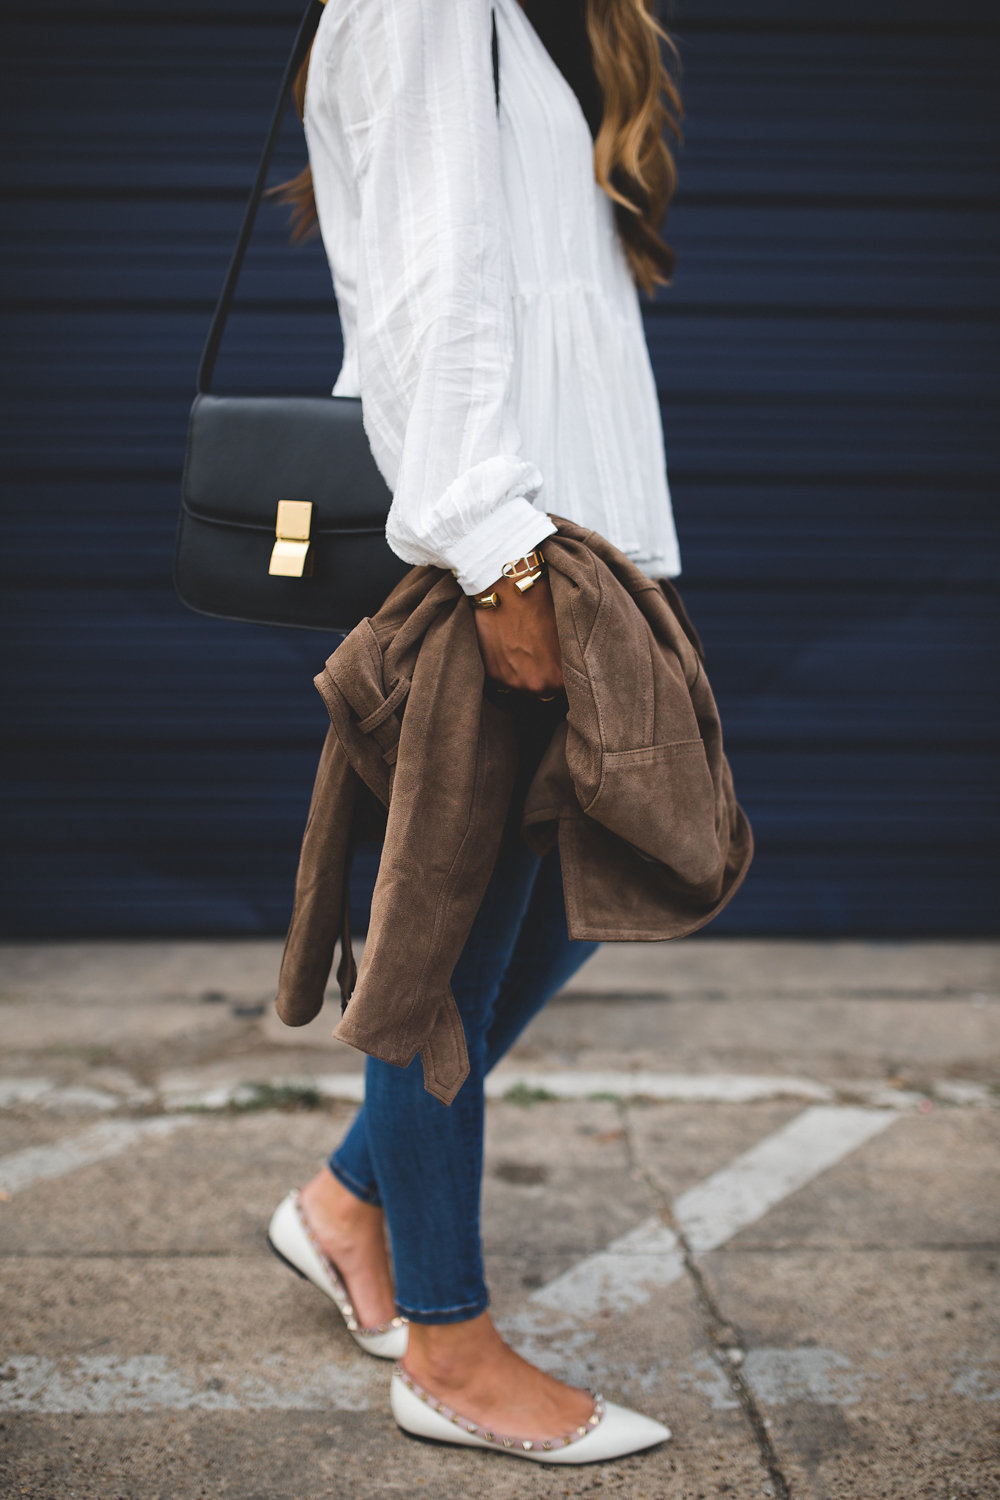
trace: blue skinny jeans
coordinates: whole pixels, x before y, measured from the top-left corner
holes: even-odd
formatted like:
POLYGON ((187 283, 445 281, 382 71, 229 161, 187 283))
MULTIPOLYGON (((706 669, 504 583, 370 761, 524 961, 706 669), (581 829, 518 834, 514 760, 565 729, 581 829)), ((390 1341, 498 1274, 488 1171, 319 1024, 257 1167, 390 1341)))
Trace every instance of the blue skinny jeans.
POLYGON ((330 1171, 358 1198, 384 1207, 393 1257, 398 1311, 416 1323, 447 1324, 474 1318, 487 1307, 480 1228, 484 1122, 484 1078, 532 1018, 599 946, 568 937, 558 849, 539 859, 519 838, 520 800, 515 795, 495 869, 453 976, 452 987, 465 1029, 471 1072, 449 1107, 424 1090, 420 1057, 403 1069, 369 1057, 366 1066, 365 1099, 348 1132, 329 1160, 330 1171))

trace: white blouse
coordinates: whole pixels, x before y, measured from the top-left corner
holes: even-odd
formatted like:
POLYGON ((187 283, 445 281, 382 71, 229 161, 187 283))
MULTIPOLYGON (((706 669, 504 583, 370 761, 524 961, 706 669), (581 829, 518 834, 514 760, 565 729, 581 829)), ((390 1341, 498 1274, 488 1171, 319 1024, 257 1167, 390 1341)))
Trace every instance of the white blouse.
POLYGON ((490 0, 328 0, 313 46, 306 96, 305 127, 321 232, 330 263, 343 331, 344 359, 333 394, 359 396, 374 458, 394 496, 385 532, 391 549, 405 561, 453 569, 466 592, 479 592, 499 578, 503 563, 524 554, 555 530, 546 511, 596 529, 652 576, 675 576, 681 568, 667 485, 660 414, 638 300, 607 196, 594 180, 592 137, 578 101, 516 0, 495 0, 500 59, 500 112, 496 112, 492 69, 490 0))

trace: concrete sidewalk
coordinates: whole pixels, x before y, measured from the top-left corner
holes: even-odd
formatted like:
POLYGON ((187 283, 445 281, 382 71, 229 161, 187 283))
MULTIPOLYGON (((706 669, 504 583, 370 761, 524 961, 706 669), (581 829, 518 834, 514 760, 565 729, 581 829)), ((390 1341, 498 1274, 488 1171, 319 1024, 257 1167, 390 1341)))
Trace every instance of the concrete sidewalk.
POLYGON ((1000 1495, 997 1180, 1000 945, 701 941, 604 948, 537 1020, 491 1082, 484 1229, 495 1316, 516 1346, 547 1368, 668 1421, 676 1437, 658 1451, 596 1468, 554 1469, 406 1440, 386 1411, 387 1366, 359 1355, 330 1304, 268 1256, 262 1230, 279 1196, 312 1173, 347 1126, 361 1088, 361 1058, 330 1040, 334 1009, 304 1031, 286 1031, 269 1012, 279 945, 269 942, 8 945, 0 950, 0 1217, 5 1308, 0 1374, 0 1496, 118 1500, 279 1500, 426 1494, 436 1498, 611 1495, 649 1500, 768 1496, 823 1500, 985 1500, 1000 1495))

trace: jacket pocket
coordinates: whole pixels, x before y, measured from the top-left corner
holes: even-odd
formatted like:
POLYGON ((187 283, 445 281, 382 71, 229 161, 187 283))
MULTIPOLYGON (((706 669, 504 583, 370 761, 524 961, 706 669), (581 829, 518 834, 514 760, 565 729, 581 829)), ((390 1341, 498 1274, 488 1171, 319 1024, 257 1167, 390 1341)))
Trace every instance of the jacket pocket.
POLYGON ((684 882, 699 886, 718 878, 721 861, 715 821, 715 791, 701 738, 603 754, 601 778, 596 794, 584 812, 647 857, 672 869, 684 882))

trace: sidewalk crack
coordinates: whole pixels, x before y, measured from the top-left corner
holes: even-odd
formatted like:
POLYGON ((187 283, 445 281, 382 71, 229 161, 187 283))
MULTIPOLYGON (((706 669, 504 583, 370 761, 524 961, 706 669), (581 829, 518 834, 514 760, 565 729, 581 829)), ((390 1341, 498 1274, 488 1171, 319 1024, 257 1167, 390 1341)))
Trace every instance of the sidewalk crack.
POLYGON ((795 1500, 790 1485, 783 1471, 763 1414, 754 1393, 742 1371, 732 1358, 733 1353, 741 1360, 745 1351, 744 1342, 735 1324, 725 1317, 709 1286, 683 1229, 673 1214, 672 1202, 653 1171, 644 1164, 635 1145, 629 1104, 619 1101, 618 1108, 630 1172, 644 1181, 654 1201, 658 1215, 676 1237, 688 1277, 691 1283, 711 1357, 723 1372, 730 1390, 738 1402, 756 1445, 761 1463, 771 1483, 773 1500, 795 1500))

